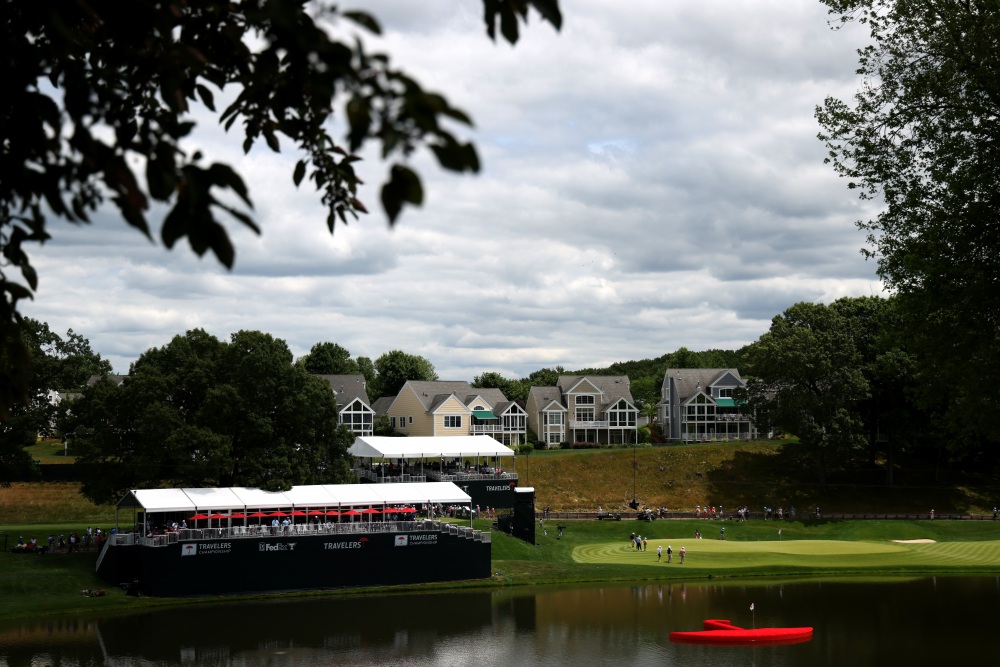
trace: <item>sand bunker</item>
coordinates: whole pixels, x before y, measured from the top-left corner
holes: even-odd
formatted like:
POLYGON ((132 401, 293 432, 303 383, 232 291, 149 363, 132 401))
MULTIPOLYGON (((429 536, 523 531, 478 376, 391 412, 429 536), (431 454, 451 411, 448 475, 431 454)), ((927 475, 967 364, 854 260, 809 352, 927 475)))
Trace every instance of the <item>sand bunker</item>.
POLYGON ((913 544, 923 544, 936 543, 936 541, 932 539, 911 539, 907 540, 891 540, 896 543, 913 544))

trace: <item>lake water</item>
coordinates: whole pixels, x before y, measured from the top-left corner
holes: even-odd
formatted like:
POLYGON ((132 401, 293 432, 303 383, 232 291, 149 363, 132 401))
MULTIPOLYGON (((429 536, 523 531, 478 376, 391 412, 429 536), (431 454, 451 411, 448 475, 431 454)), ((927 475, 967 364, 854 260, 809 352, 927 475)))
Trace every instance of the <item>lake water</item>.
POLYGON ((563 588, 513 589, 491 592, 412 594, 279 602, 251 602, 172 609, 122 617, 35 622, 0 627, 0 666, 136 665, 256 665, 457 666, 498 666, 673 665, 687 667, 742 665, 814 666, 959 665, 997 664, 1000 649, 1000 576, 873 579, 835 579, 740 583, 707 581, 563 588), (673 630, 698 630, 705 618, 726 618, 741 626, 814 626, 814 640, 805 644, 764 647, 718 647, 672 644, 667 636, 673 630))

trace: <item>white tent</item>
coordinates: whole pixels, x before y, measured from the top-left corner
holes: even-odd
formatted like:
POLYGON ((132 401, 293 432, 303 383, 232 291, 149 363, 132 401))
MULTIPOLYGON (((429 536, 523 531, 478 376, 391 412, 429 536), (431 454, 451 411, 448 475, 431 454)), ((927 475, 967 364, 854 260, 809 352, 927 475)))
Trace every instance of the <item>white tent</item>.
POLYGON ((487 435, 470 436, 428 437, 398 437, 372 436, 358 437, 348 451, 355 457, 379 459, 415 459, 461 457, 515 457, 515 451, 487 435))
POLYGON ((145 489, 130 490, 117 504, 117 509, 130 508, 141 509, 148 513, 179 512, 195 512, 207 510, 244 510, 256 508, 275 509, 293 507, 299 508, 320 507, 360 507, 425 503, 444 504, 471 504, 471 497, 452 482, 429 482, 425 483, 405 483, 380 485, 354 484, 297 486, 285 492, 269 492, 247 487, 227 488, 145 489))

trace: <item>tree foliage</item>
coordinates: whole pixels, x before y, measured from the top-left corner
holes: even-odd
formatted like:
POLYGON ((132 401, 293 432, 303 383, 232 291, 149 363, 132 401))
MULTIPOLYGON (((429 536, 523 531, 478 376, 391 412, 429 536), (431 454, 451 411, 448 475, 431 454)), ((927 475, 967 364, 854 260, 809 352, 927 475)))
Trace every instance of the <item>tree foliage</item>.
POLYGON ((310 373, 332 375, 349 375, 360 374, 360 368, 358 362, 352 359, 349 350, 335 343, 329 342, 322 342, 314 345, 308 354, 297 360, 296 364, 301 366, 310 373))
POLYGON ((746 391, 746 409, 753 415, 760 430, 775 427, 798 436, 803 445, 812 449, 816 454, 820 482, 825 483, 826 455, 863 447, 866 443, 859 404, 870 397, 869 384, 863 372, 863 362, 858 337, 865 333, 861 323, 843 312, 851 305, 848 298, 829 305, 799 302, 773 319, 769 331, 744 350, 751 375, 746 391))
MULTIPOLYGON (((0 101, 0 253, 0 354, 5 362, 0 371, 0 406, 4 411, 16 400, 27 402, 27 351, 20 338, 19 300, 33 297, 39 278, 29 259, 25 245, 49 240, 51 217, 82 224, 109 202, 128 224, 153 239, 150 211, 165 211, 158 234, 168 249, 184 238, 198 256, 210 251, 229 268, 236 258, 223 219, 258 231, 249 189, 233 167, 210 159, 186 143, 196 124, 196 110, 207 112, 229 129, 240 127, 244 152, 263 142, 272 151, 291 146, 301 156, 289 177, 297 185, 310 180, 326 209, 328 230, 366 212, 354 166, 363 145, 374 141, 391 165, 379 199, 391 223, 406 205, 421 205, 424 195, 419 175, 406 164, 413 152, 426 146, 443 168, 462 173, 480 169, 475 147, 453 135, 447 124, 471 125, 470 117, 393 65, 387 54, 369 53, 364 37, 381 31, 371 14, 300 0, 131 0, 127 2, 8 2, 3 13, 0 67, 5 92, 0 101), (343 138, 331 135, 335 119, 347 130, 343 138)), ((487 33, 516 43, 530 6, 558 29, 562 22, 557 0, 483 0, 487 33)))
POLYGON ((499 389, 507 399, 512 401, 523 400, 527 398, 529 388, 522 381, 506 378, 498 372, 483 372, 482 374, 475 376, 471 384, 472 387, 481 388, 492 388, 499 389))
POLYGON ((906 330, 909 348, 918 356, 922 407, 939 415, 938 423, 956 438, 977 443, 999 439, 991 421, 1000 404, 992 379, 1000 369, 1000 248, 995 231, 1000 227, 1000 37, 1000 5, 993 1, 965 0, 824 0, 839 21, 858 21, 870 29, 871 44, 859 52, 863 84, 850 102, 829 97, 816 112, 833 166, 863 198, 883 202, 877 217, 857 223, 869 233, 867 254, 877 259, 880 277, 899 295, 900 326, 906 330))
POLYGON ((24 448, 35 443, 38 436, 55 436, 55 425, 60 409, 56 394, 81 390, 92 375, 106 375, 112 371, 109 363, 92 350, 88 340, 70 329, 64 338, 51 331, 47 324, 26 317, 21 332, 24 346, 29 350, 28 385, 29 403, 15 405, 6 420, 0 422, 0 484, 7 484, 14 479, 27 473, 30 468, 31 460, 24 448))
POLYGON ((432 363, 422 356, 409 354, 399 350, 393 350, 382 355, 373 362, 377 374, 370 392, 370 397, 377 397, 396 396, 405 383, 410 380, 429 381, 439 380, 432 363))
POLYGON ((347 448, 354 438, 344 427, 339 427, 334 397, 327 383, 293 364, 286 343, 258 331, 239 331, 226 344, 201 330, 192 330, 161 348, 150 349, 133 364, 128 378, 121 385, 99 381, 74 403, 69 419, 76 434, 76 446, 85 476, 83 493, 96 502, 115 502, 127 488, 163 486, 249 486, 281 491, 295 484, 343 482, 348 480, 347 448))

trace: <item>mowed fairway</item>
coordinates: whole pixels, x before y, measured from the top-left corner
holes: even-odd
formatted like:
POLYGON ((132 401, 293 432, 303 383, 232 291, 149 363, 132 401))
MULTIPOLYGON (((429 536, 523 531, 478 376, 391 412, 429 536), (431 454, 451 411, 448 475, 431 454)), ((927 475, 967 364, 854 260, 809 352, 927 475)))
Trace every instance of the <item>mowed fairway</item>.
POLYGON ((577 546, 573 551, 573 560, 579 563, 629 565, 666 565, 668 544, 673 548, 673 562, 670 567, 680 566, 679 548, 686 547, 685 569, 730 570, 777 567, 782 569, 797 568, 812 570, 846 569, 915 570, 922 568, 945 570, 949 568, 1000 568, 1000 540, 966 542, 906 543, 887 541, 810 540, 754 541, 656 539, 649 541, 647 550, 642 552, 629 548, 627 541, 616 543, 599 543, 577 546), (656 563, 656 546, 663 546, 662 562, 656 563))

